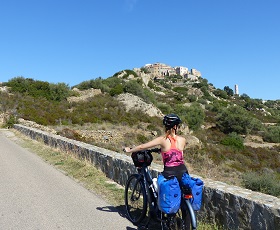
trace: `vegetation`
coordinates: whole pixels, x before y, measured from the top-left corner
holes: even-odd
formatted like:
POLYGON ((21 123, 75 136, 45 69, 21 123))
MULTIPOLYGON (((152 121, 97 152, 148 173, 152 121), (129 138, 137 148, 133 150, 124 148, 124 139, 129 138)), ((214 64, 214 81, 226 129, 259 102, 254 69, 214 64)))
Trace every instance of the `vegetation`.
MULTIPOLYGON (((91 143, 110 149, 119 151, 117 145, 142 143, 152 138, 151 132, 155 131, 160 135, 161 119, 157 117, 151 117, 139 110, 135 109, 128 112, 124 109, 124 105, 116 99, 117 94, 128 93, 138 96, 148 103, 152 104, 161 110, 163 114, 174 112, 178 114, 193 133, 202 143, 201 147, 188 149, 188 160, 196 171, 204 176, 208 176, 216 170, 216 179, 224 177, 227 182, 236 183, 243 180, 243 185, 251 189, 262 191, 264 186, 253 186, 249 183, 251 172, 256 173, 265 169, 269 169, 270 174, 276 176, 271 178, 279 181, 280 175, 279 144, 268 148, 253 148, 244 144, 244 138, 250 135, 258 136, 263 141, 274 143, 280 143, 280 101, 263 101, 259 99, 251 99, 246 93, 240 96, 234 95, 231 89, 226 85, 223 90, 217 89, 205 79, 201 78, 197 81, 186 80, 179 76, 166 76, 162 80, 151 80, 145 85, 142 79, 132 70, 121 71, 106 79, 99 78, 86 81, 74 86, 80 90, 85 90, 93 88, 101 90, 102 94, 76 102, 69 102, 66 98, 77 94, 64 83, 54 84, 21 77, 14 78, 3 85, 8 87, 8 92, 0 91, 0 114, 4 114, 4 127, 11 127, 20 117, 46 126, 59 127, 60 134, 75 139, 91 143), (77 131, 78 127, 85 129, 89 124, 106 128, 105 124, 110 124, 122 130, 124 139, 117 143, 102 143, 83 138, 77 131), (237 176, 232 180, 228 179, 233 175, 237 176)), ((267 184, 265 190, 270 192, 278 189, 272 188, 272 184, 267 184)), ((261 177, 257 176, 258 181, 261 185, 261 177)))
POLYGON ((252 134, 262 130, 264 128, 260 121, 259 120, 255 118, 249 113, 244 108, 236 106, 230 106, 229 108, 225 107, 221 109, 219 114, 217 116, 217 124, 221 131, 225 133, 230 133, 235 132, 239 134, 252 134))
POLYGON ((222 139, 220 143, 226 146, 231 146, 231 147, 236 149, 239 150, 243 150, 244 148, 243 138, 236 133, 234 132, 232 133, 229 134, 229 135, 222 139))
POLYGON ((48 100, 57 101, 67 100, 66 99, 69 95, 70 97, 70 88, 64 83, 52 84, 47 82, 34 80, 32 79, 20 77, 18 77, 11 79, 6 85, 10 88, 12 92, 16 92, 36 98, 44 98, 48 100))
POLYGON ((280 184, 278 183, 279 179, 279 175, 277 178, 277 175, 272 173, 266 172, 262 173, 254 172, 249 172, 243 175, 243 182, 245 187, 252 190, 257 191, 275 196, 280 197, 280 184))

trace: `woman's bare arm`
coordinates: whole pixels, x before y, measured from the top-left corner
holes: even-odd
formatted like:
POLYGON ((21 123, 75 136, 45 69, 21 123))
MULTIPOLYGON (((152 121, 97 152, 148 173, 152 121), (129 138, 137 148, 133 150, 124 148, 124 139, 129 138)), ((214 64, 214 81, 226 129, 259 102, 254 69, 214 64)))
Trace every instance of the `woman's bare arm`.
POLYGON ((137 146, 133 148, 125 147, 124 150, 129 153, 130 152, 135 152, 148 149, 159 145, 162 146, 162 145, 164 138, 162 137, 158 137, 156 138, 151 141, 137 146))

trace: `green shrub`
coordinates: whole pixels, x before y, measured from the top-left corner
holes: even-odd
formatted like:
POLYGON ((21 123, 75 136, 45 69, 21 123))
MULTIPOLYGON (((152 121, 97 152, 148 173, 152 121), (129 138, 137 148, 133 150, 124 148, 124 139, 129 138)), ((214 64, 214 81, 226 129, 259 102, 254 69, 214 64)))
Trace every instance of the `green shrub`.
POLYGON ((195 102, 197 100, 197 96, 193 95, 188 95, 187 97, 190 102, 195 102))
POLYGON ((155 83, 154 85, 153 81, 150 80, 148 83, 148 87, 152 89, 155 89, 155 83))
POLYGON ((187 96, 188 94, 188 88, 186 87, 174 87, 173 90, 174 91, 184 96, 187 96))
POLYGON ((279 143, 280 143, 280 126, 272 126, 268 128, 267 129, 265 132, 263 139, 268 142, 279 143))
POLYGON ((15 116, 11 115, 4 125, 4 127, 10 128, 14 127, 12 126, 17 123, 17 118, 15 116))
POLYGON ((70 87, 64 83, 59 83, 57 84, 49 84, 50 90, 50 97, 49 95, 50 100, 57 101, 61 101, 66 100, 69 95, 70 97, 70 87))
POLYGON ((238 135, 238 134, 234 132, 232 133, 231 133, 226 137, 223 139, 222 139, 220 143, 224 145, 232 147, 236 149, 240 150, 244 149, 244 143, 243 138, 238 135))
POLYGON ((158 103, 157 107, 160 109, 163 114, 167 114, 171 113, 172 109, 170 105, 165 103, 158 103))
POLYGON ((243 175, 243 183, 246 188, 251 190, 256 191, 267 194, 272 195, 278 197, 280 196, 280 187, 279 180, 277 177, 277 175, 270 173, 262 173, 264 174, 254 172, 250 172, 243 175))
POLYGON ((111 97, 112 96, 118 95, 124 92, 124 88, 123 85, 119 84, 120 85, 117 85, 113 88, 111 89, 109 93, 110 93, 111 97))
POLYGON ((190 129, 194 130, 198 130, 203 123, 205 116, 204 110, 203 110, 199 104, 196 103, 192 103, 190 107, 186 107, 181 104, 180 104, 175 107, 175 113, 182 117, 183 120, 187 121, 188 125, 189 125, 190 129))
POLYGON ((226 93, 225 91, 220 89, 215 89, 217 90, 213 91, 214 95, 218 97, 220 97, 224 99, 227 99, 228 97, 227 91, 226 93))
POLYGON ((226 133, 230 133, 235 132, 238 134, 247 134, 261 130, 263 127, 260 121, 250 116, 250 113, 243 108, 239 106, 232 106, 228 108, 222 108, 221 112, 217 115, 216 119, 218 128, 223 132, 226 133))
POLYGON ((17 92, 34 97, 35 98, 45 98, 48 100, 59 101, 66 100, 70 93, 70 89, 69 86, 64 83, 52 84, 51 84, 47 82, 35 80, 27 78, 26 79, 22 77, 17 77, 12 79, 6 84, 11 88, 12 93, 13 92, 17 92))

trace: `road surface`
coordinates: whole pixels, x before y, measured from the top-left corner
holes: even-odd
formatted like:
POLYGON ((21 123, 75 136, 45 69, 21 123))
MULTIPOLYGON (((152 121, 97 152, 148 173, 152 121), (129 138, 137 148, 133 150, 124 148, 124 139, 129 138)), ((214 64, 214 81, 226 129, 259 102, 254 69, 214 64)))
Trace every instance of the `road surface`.
POLYGON ((99 197, 89 191, 73 180, 42 160, 36 155, 16 144, 13 140, 14 136, 12 132, 2 129, 0 132, 0 229, 23 230, 42 230, 65 229, 70 230, 74 229, 81 230, 93 229, 100 230, 109 229, 120 230, 125 229, 129 230, 136 229, 127 219, 123 217, 111 206, 99 197))

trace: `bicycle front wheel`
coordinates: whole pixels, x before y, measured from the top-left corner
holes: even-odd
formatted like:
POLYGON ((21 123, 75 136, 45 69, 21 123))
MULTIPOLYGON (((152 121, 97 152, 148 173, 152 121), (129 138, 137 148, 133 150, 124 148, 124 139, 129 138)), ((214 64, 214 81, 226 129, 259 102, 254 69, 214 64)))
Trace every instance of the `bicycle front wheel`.
POLYGON ((147 211, 147 196, 143 179, 142 180, 138 174, 132 174, 128 179, 125 188, 125 203, 127 214, 129 219, 132 223, 137 225, 138 224, 145 218, 147 211))

